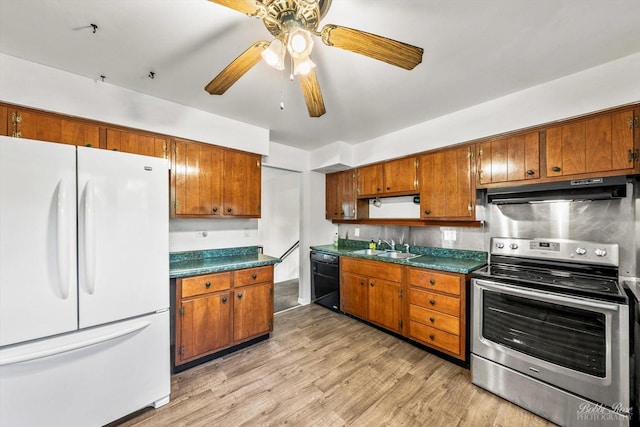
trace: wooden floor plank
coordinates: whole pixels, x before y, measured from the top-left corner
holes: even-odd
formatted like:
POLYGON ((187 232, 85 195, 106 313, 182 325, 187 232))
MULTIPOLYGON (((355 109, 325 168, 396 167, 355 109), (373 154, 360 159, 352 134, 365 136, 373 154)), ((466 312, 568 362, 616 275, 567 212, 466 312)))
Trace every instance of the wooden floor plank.
POLYGON ((494 395, 471 384, 469 371, 364 323, 315 305, 290 309, 275 316, 274 331, 270 339, 239 351, 195 367, 173 376, 171 402, 160 409, 147 410, 119 424, 129 427, 198 426, 337 426, 511 426, 527 426, 546 427, 552 424, 494 395))

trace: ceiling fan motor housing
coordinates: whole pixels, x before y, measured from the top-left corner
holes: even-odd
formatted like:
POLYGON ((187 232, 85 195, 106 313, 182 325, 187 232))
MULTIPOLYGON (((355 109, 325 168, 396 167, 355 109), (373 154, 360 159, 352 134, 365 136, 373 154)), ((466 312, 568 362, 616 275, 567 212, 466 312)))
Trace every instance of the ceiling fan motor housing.
POLYGON ((328 10, 331 3, 331 0, 264 0, 262 3, 264 4, 266 11, 263 21, 266 28, 276 38, 280 37, 283 33, 287 33, 296 28, 301 28, 313 33, 316 32, 320 21, 324 16, 328 10))

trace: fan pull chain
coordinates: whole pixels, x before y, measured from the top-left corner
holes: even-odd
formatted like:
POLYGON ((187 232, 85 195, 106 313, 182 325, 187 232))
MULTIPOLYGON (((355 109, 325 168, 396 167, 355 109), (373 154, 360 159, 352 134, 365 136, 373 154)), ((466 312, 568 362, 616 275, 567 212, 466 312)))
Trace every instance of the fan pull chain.
POLYGON ((290 81, 294 81, 294 64, 293 57, 290 56, 290 72, 289 79, 290 81))
POLYGON ((281 96, 280 109, 283 110, 285 109, 283 93, 284 83, 284 70, 285 69, 281 70, 281 89, 280 94, 281 96))

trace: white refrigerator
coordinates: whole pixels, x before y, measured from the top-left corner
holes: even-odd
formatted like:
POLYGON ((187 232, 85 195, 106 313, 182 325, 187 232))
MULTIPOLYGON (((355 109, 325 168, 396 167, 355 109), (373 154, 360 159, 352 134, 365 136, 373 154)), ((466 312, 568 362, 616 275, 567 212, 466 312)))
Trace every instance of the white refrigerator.
POLYGON ((0 136, 0 426, 100 426, 148 406, 158 407, 168 402, 170 390, 168 230, 168 167, 167 160, 118 152, 0 136))

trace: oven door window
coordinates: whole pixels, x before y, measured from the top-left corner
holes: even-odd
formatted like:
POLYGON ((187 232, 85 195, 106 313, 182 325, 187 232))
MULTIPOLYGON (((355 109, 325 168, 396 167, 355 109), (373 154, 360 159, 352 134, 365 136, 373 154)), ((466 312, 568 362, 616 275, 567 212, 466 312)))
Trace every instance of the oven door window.
POLYGON ((606 377, 606 338, 605 315, 601 313, 569 307, 491 291, 483 290, 483 305, 482 334, 484 338, 527 355, 578 371, 599 377, 606 377))

